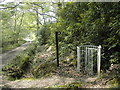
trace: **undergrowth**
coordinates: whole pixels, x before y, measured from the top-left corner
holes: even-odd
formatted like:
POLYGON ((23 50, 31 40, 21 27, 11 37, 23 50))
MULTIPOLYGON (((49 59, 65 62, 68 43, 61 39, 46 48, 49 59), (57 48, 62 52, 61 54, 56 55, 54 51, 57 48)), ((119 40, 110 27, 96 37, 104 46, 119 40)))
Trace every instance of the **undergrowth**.
POLYGON ((22 40, 20 41, 16 42, 18 43, 10 44, 2 45, 2 47, 0 48, 2 51, 2 53, 4 53, 18 47, 26 42, 27 41, 22 40))
POLYGON ((52 63, 48 62, 46 62, 44 63, 39 65, 32 69, 32 73, 35 78, 40 78, 44 76, 48 76, 52 73, 55 72, 56 68, 56 63, 50 62, 52 63))
POLYGON ((10 61, 7 65, 2 68, 2 70, 7 77, 8 75, 8 79, 11 80, 19 79, 25 74, 27 70, 29 65, 30 65, 31 61, 30 57, 31 59, 32 57, 35 53, 35 48, 36 50, 35 44, 30 44, 27 49, 26 49, 18 55, 16 56, 17 57, 12 60, 10 60, 10 61))
POLYGON ((55 59, 56 59, 55 54, 54 56, 55 52, 54 54, 54 48, 53 48, 49 51, 46 50, 50 47, 46 45, 47 46, 42 46, 38 49, 40 50, 37 50, 38 52, 35 57, 34 62, 33 60, 31 72, 33 76, 33 77, 38 78, 39 78, 43 77, 48 76, 55 71, 57 67, 55 59), (43 58, 42 56, 43 54, 43 58), (50 56, 47 56, 48 55, 50 56))
POLYGON ((24 77, 28 72, 28 70, 31 75, 32 73, 32 77, 35 78, 40 78, 44 76, 48 76, 53 72, 56 70, 56 63, 54 62, 55 60, 55 55, 53 55, 53 52, 49 57, 43 58, 45 57, 41 58, 40 58, 36 55, 38 54, 42 52, 42 53, 45 52, 46 52, 46 50, 50 47, 46 46, 40 46, 40 47, 36 44, 33 44, 29 45, 27 49, 26 49, 18 55, 12 60, 10 60, 10 61, 7 65, 2 68, 2 70, 4 73, 4 75, 8 76, 9 81, 10 80, 14 80, 22 78, 24 78, 24 77), (35 58, 35 62, 34 60, 35 58))

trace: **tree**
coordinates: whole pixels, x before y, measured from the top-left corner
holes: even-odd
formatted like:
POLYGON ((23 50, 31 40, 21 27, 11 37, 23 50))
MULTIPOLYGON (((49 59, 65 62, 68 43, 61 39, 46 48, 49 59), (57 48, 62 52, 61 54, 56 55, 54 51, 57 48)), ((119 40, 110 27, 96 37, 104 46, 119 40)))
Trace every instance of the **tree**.
MULTIPOLYGON (((62 46, 60 47, 71 48, 71 50, 75 50, 76 52, 76 46, 81 45, 91 44, 94 45, 102 45, 102 68, 107 69, 110 65, 110 63, 119 63, 119 55, 118 51, 120 48, 118 47, 120 43, 119 40, 120 36, 119 35, 120 28, 119 30, 119 23, 120 11, 119 2, 117 3, 111 3, 113 2, 107 3, 102 2, 98 3, 90 2, 89 3, 67 2, 64 7, 59 9, 58 12, 58 17, 59 15, 58 21, 56 24, 58 30, 64 33, 61 33, 60 38, 59 40, 62 46)), ((60 50, 62 50, 61 48, 60 50)), ((67 53, 67 50, 66 51, 67 53)))

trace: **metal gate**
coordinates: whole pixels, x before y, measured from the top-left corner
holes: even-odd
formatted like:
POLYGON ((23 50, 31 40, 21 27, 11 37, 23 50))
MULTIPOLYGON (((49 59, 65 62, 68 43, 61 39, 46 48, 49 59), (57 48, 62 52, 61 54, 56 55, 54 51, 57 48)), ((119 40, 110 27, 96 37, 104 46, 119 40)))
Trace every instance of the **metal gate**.
POLYGON ((100 74, 100 70, 101 56, 101 46, 100 45, 98 46, 89 45, 85 45, 83 46, 77 46, 77 70, 78 70, 85 73, 89 75, 95 75, 93 74, 98 73, 99 76, 100 74))

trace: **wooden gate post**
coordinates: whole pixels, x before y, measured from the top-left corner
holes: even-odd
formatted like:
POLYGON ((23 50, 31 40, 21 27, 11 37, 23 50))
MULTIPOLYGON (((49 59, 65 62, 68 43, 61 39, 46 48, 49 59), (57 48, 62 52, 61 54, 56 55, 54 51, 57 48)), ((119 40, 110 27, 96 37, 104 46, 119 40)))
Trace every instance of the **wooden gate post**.
POLYGON ((56 53, 57 63, 58 68, 59 66, 59 56, 58 43, 58 32, 55 32, 56 42, 56 53))
POLYGON ((77 70, 80 71, 80 48, 81 47, 77 46, 77 70))
POLYGON ((87 63, 88 65, 88 54, 87 56, 88 52, 87 53, 88 49, 89 48, 85 47, 85 71, 88 71, 87 67, 88 69, 87 63))
POLYGON ((100 76, 100 72, 101 60, 101 45, 99 45, 98 48, 98 55, 97 64, 97 68, 98 76, 100 76))

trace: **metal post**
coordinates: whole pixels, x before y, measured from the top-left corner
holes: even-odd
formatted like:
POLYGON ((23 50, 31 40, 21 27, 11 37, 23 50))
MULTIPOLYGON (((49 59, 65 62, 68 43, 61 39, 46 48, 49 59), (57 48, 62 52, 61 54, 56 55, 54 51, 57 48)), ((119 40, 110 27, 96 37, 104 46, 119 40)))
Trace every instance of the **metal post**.
POLYGON ((98 48, 98 55, 97 64, 97 68, 98 76, 100 76, 100 71, 101 59, 101 45, 99 45, 98 48))
POLYGON ((84 48, 86 48, 85 52, 86 50, 85 54, 86 52, 85 57, 85 71, 88 72, 87 67, 88 62, 87 57, 88 57, 87 52, 87 46, 84 48))
POLYGON ((93 50, 94 50, 92 46, 91 53, 91 75, 93 75, 93 50))
POLYGON ((90 71, 89 72, 90 69, 90 49, 88 47, 88 62, 87 66, 88 74, 90 71))
POLYGON ((88 66, 89 70, 88 74, 91 75, 92 73, 92 64, 91 66, 92 62, 92 55, 91 50, 93 49, 89 48, 89 68, 88 66))
POLYGON ((79 72, 80 68, 80 48, 81 47, 77 46, 77 69, 79 72))
POLYGON ((58 32, 55 33, 56 41, 56 52, 57 64, 58 68, 59 66, 59 55, 58 51, 59 53, 58 46, 58 32))

